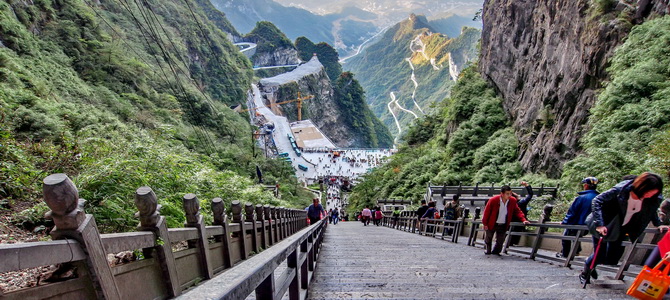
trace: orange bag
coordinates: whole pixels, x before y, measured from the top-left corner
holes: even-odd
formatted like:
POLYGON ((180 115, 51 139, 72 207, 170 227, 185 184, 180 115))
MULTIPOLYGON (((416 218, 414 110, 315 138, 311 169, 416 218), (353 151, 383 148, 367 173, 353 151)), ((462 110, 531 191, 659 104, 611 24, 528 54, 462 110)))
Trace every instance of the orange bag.
POLYGON ((670 261, 663 259, 652 269, 645 265, 627 292, 627 294, 638 299, 651 300, 662 299, 666 293, 670 284, 670 278, 668 274, 670 270, 670 261))

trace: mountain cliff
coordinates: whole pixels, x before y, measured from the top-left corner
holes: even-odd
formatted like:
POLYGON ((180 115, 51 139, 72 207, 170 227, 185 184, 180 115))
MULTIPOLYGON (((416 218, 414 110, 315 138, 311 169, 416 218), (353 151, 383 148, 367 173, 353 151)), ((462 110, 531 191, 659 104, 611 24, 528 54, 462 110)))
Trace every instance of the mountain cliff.
MULTIPOLYGON (((245 100, 252 76, 251 64, 228 39, 235 34, 221 13, 197 2, 173 0, 148 0, 139 5, 130 2, 61 0, 57 1, 0 1, 0 171, 0 198, 5 204, 0 213, 12 223, 27 224, 42 222, 46 207, 40 199, 41 179, 52 173, 68 173, 81 190, 80 196, 88 200, 85 212, 94 214, 103 231, 131 230, 135 225, 133 195, 136 188, 149 185, 156 191, 170 226, 181 226, 184 216, 180 206, 184 193, 192 192, 205 199, 216 197, 261 203, 302 207, 309 198, 295 194, 296 181, 282 174, 293 172, 289 166, 278 161, 252 156, 254 144, 248 139, 252 129, 247 120, 227 107, 245 100), (275 198, 254 182, 256 166, 262 169, 265 181, 282 183, 282 199, 275 198)), ((5 234, 12 230, 7 222, 1 222, 0 232, 5 234)))
POLYGON ((268 21, 273 23, 285 33, 292 40, 304 36, 315 42, 325 42, 333 46, 342 52, 353 51, 364 40, 378 31, 378 25, 373 22, 374 15, 359 9, 350 8, 338 13, 323 15, 314 14, 304 9, 284 6, 272 0, 211 0, 212 4, 218 9, 225 13, 235 27, 242 32, 250 32, 259 21, 268 21))
POLYGON ((663 14, 668 5, 656 1, 644 7, 624 1, 550 0, 493 0, 485 2, 482 16, 484 23, 481 46, 480 71, 502 96, 504 109, 511 117, 521 148, 520 159, 525 171, 546 172, 554 177, 561 174, 563 163, 573 158, 582 151, 581 138, 589 129, 587 125, 590 109, 594 106, 599 91, 608 77, 607 68, 615 49, 624 41, 634 22, 641 22, 650 14, 663 14))
POLYGON ((588 176, 597 176, 603 189, 608 189, 625 175, 651 171, 670 177, 670 86, 670 72, 667 67, 670 63, 670 4, 652 1, 501 1, 486 1, 484 11, 484 29, 480 61, 462 72, 448 99, 440 103, 434 112, 416 120, 405 135, 405 142, 387 164, 366 176, 364 181, 353 189, 351 206, 355 209, 381 198, 398 198, 421 199, 427 183, 445 183, 451 185, 490 182, 505 184, 519 180, 563 186, 558 201, 554 201, 555 213, 562 215, 567 209, 581 179, 588 176))
POLYGON ((432 103, 439 102, 449 95, 449 91, 461 71, 469 61, 477 57, 476 47, 480 32, 473 28, 464 28, 458 37, 450 38, 435 31, 424 16, 411 15, 409 18, 390 28, 382 38, 359 55, 348 60, 343 67, 357 75, 368 96, 368 101, 373 111, 396 136, 400 136, 410 123, 430 109, 432 103))
MULTIPOLYGON (((268 105, 297 98, 300 92, 302 96, 311 95, 315 97, 302 102, 302 119, 309 119, 339 147, 390 147, 390 141, 387 129, 380 125, 365 103, 362 89, 353 78, 353 74, 347 73, 340 74, 335 81, 331 81, 324 67, 319 60, 317 56, 313 56, 309 61, 291 72, 260 80, 259 86, 268 105)), ((281 114, 285 116, 291 121, 297 121, 297 104, 292 103, 282 105, 281 114)))
POLYGON ((251 58, 252 62, 254 66, 270 66, 293 65, 297 64, 301 62, 298 56, 298 52, 290 40, 273 23, 265 21, 259 21, 251 32, 244 36, 243 41, 257 44, 256 52, 251 58))

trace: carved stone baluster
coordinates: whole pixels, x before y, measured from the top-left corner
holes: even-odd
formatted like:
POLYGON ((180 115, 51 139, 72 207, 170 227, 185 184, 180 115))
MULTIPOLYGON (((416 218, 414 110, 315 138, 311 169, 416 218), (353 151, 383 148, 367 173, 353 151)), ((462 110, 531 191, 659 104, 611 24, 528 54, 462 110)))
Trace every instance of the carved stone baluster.
POLYGON ((245 221, 249 223, 250 223, 250 228, 252 229, 251 234, 252 248, 254 252, 259 253, 260 251, 260 246, 258 234, 257 225, 254 214, 255 214, 254 207, 251 203, 246 203, 245 206, 245 213, 246 217, 245 221))
POLYGON ((248 257, 249 251, 251 247, 248 244, 246 237, 246 226, 242 214, 242 207, 239 200, 234 200, 231 204, 231 209, 233 216, 233 222, 239 224, 239 229, 238 234, 240 249, 240 256, 242 260, 247 259, 248 257))
POLYGON ((44 200, 51 211, 46 213, 46 217, 53 219, 56 226, 50 233, 54 240, 71 238, 78 241, 87 258, 86 266, 91 277, 97 298, 102 299, 121 299, 112 271, 107 261, 105 252, 95 220, 92 215, 85 214, 83 208, 86 201, 79 198, 78 191, 73 183, 66 174, 59 173, 47 176, 43 181, 43 188, 44 200))
POLYGON ((231 254, 231 244, 230 229, 227 220, 225 205, 221 198, 214 198, 212 201, 212 209, 214 221, 214 225, 223 226, 223 235, 215 239, 223 243, 222 248, 223 252, 224 264, 224 268, 230 268, 233 264, 231 254))
POLYGON ((267 241, 267 237, 266 224, 264 217, 263 205, 261 204, 257 204, 256 207, 256 219, 259 223, 260 229, 259 235, 260 233, 260 245, 263 249, 267 249, 269 246, 267 241))
POLYGON ((135 216, 140 218, 140 224, 137 231, 148 231, 153 232, 156 241, 162 241, 156 244, 152 249, 144 249, 144 254, 146 258, 153 257, 154 249, 158 259, 164 280, 167 285, 167 290, 172 297, 180 295, 181 290, 177 272, 166 223, 165 218, 159 214, 161 206, 158 202, 156 195, 150 187, 141 187, 136 190, 134 204, 139 209, 135 216))
MULTIPOLYGON (((534 259, 538 250, 542 240, 541 236, 546 230, 546 228, 542 227, 538 227, 537 230, 537 234, 535 239, 533 243, 532 249, 529 258, 534 259)), ((543 209, 543 212, 540 217, 539 222, 539 223, 543 224, 549 221, 550 221, 551 214, 553 210, 553 205, 549 204, 546 204, 543 209)))
POLYGON ((481 211, 481 207, 476 207, 474 216, 473 221, 470 228, 470 233, 468 241, 468 245, 471 246, 475 246, 476 241, 477 237, 477 229, 479 228, 479 224, 474 222, 480 218, 481 211))
POLYGON ((284 207, 280 207, 279 210, 280 218, 281 222, 281 228, 282 240, 286 238, 288 235, 288 221, 286 215, 286 208, 284 207))
POLYGON ((281 223, 280 208, 275 206, 273 214, 273 218, 275 221, 275 231, 276 241, 278 242, 282 240, 281 229, 282 224, 281 223))
POLYGON ((199 254, 199 260, 203 276, 207 279, 213 278, 213 269, 211 266, 211 261, 209 255, 209 244, 204 221, 202 215, 200 215, 200 204, 195 194, 189 193, 183 197, 183 208, 185 212, 186 220, 185 227, 192 227, 197 229, 198 233, 198 240, 188 240, 189 248, 197 247, 199 254))
POLYGON ((272 226, 273 221, 271 215, 270 205, 266 204, 263 208, 264 218, 268 222, 268 226, 266 228, 266 236, 268 240, 267 245, 269 246, 268 247, 274 244, 274 242, 272 226))
POLYGON ((279 229, 280 229, 278 217, 277 208, 273 206, 271 206, 271 211, 273 223, 274 223, 273 228, 274 243, 278 243, 281 239, 280 240, 279 229))

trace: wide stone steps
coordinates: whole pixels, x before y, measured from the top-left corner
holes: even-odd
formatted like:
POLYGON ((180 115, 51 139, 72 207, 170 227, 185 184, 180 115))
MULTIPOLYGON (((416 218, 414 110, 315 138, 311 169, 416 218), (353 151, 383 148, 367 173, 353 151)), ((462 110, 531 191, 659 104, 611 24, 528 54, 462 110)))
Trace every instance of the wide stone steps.
POLYGON ((583 290, 578 281, 579 268, 571 269, 514 256, 494 256, 484 255, 481 249, 376 226, 364 226, 358 222, 344 222, 334 226, 328 226, 314 279, 309 292, 309 299, 500 299, 631 299, 625 295, 626 282, 613 280, 599 280, 583 290))

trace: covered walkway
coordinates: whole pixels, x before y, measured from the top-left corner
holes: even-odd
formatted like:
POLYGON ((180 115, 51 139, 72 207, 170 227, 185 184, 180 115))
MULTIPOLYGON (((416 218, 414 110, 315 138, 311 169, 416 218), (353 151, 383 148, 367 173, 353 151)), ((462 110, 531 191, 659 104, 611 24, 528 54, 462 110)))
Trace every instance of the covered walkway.
POLYGON ((580 270, 566 268, 514 256, 486 256, 481 249, 373 225, 364 226, 359 222, 342 222, 327 229, 313 282, 309 290, 309 299, 358 299, 362 298, 415 299, 614 299, 631 299, 624 294, 626 286, 622 281, 602 280, 582 290, 577 278, 580 270))

